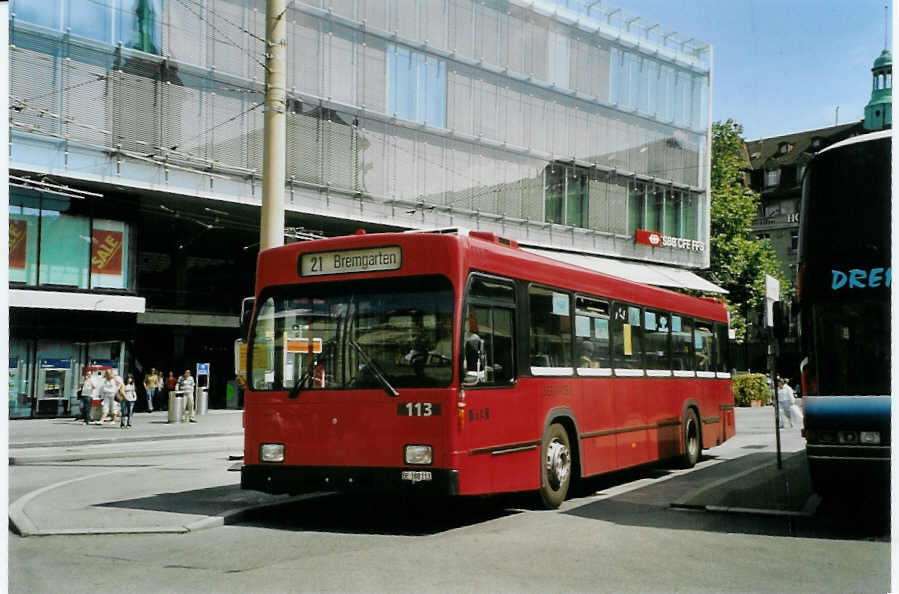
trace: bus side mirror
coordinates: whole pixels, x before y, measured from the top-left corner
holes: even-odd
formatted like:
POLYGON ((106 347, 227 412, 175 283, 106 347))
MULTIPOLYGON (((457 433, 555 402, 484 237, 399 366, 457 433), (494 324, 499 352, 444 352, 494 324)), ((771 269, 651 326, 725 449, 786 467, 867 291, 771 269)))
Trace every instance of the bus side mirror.
POLYGON ((255 297, 248 297, 242 300, 240 318, 240 337, 244 340, 248 339, 249 327, 255 303, 255 297))
POLYGON ((773 330, 775 338, 782 340, 788 336, 789 332, 789 308, 787 303, 783 301, 778 301, 773 304, 773 330))

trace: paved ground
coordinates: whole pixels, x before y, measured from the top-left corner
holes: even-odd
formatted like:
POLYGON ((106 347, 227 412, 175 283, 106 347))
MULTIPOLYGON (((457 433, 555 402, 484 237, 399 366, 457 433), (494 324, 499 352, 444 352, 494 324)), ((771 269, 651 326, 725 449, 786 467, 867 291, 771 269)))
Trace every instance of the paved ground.
MULTIPOLYGON (((70 419, 10 421, 10 521, 12 529, 23 536, 59 534, 185 532, 241 520, 252 509, 296 500, 239 489, 239 471, 242 448, 242 411, 211 411, 195 423, 168 423, 166 412, 137 413, 133 429, 123 430, 116 426, 84 425, 70 419)), ((671 504, 686 509, 743 509, 808 514, 815 511, 803 458, 799 455, 804 445, 797 428, 782 432, 785 470, 778 470, 774 457, 773 414, 771 409, 737 409, 738 434, 725 444, 707 451, 700 472, 688 473, 689 479, 671 482, 665 493, 671 504)), ((637 476, 630 482, 615 474, 616 486, 607 490, 609 497, 659 480, 637 476)), ((583 484, 582 492, 601 487, 609 481, 601 478, 583 484)), ((680 475, 666 470, 666 477, 680 475)))

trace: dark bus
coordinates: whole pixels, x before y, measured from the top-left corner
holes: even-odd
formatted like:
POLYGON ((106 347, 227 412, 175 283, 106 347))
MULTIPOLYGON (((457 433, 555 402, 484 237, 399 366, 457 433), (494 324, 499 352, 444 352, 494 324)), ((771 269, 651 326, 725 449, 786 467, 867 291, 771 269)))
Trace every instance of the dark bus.
POLYGON ((889 489, 891 390, 890 386, 891 186, 891 134, 890 130, 854 137, 823 150, 809 163, 804 181, 801 212, 797 297, 799 302, 800 362, 804 407, 804 434, 813 484, 819 493, 860 489, 873 485, 873 489, 889 489))

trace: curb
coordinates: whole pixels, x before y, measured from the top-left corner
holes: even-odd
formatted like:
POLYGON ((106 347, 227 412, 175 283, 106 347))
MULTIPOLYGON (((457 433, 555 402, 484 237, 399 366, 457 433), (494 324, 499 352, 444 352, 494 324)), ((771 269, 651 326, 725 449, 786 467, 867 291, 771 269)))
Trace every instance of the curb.
MULTIPOLYGON (((19 455, 9 456, 8 462, 9 466, 22 466, 33 465, 50 462, 73 462, 87 460, 128 458, 141 457, 166 456, 170 455, 220 452, 224 450, 233 450, 233 448, 207 446, 196 448, 161 449, 153 451, 139 450, 96 451, 92 452, 78 452, 37 455, 19 455)), ((229 455, 229 459, 233 456, 229 455)))
POLYGON ((237 432, 207 433, 184 435, 162 435, 144 436, 119 439, 114 438, 102 439, 90 439, 66 441, 9 443, 9 449, 22 449, 68 447, 76 447, 111 444, 124 444, 153 442, 184 439, 200 439, 216 437, 234 437, 243 435, 243 431, 237 432))

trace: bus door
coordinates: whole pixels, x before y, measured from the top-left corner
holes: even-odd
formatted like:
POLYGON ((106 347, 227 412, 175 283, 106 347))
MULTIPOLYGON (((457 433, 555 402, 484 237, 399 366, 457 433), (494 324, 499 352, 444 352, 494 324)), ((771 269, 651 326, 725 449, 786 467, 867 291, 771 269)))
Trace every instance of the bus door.
POLYGON ((533 436, 528 433, 530 426, 526 412, 533 410, 533 402, 526 402, 517 387, 515 320, 515 293, 513 281, 474 274, 468 282, 467 300, 462 319, 462 388, 465 398, 459 421, 461 449, 470 453, 468 478, 483 488, 501 491, 511 491, 534 487, 532 483, 525 484, 529 474, 535 475, 536 447, 525 448, 520 444, 533 436))

